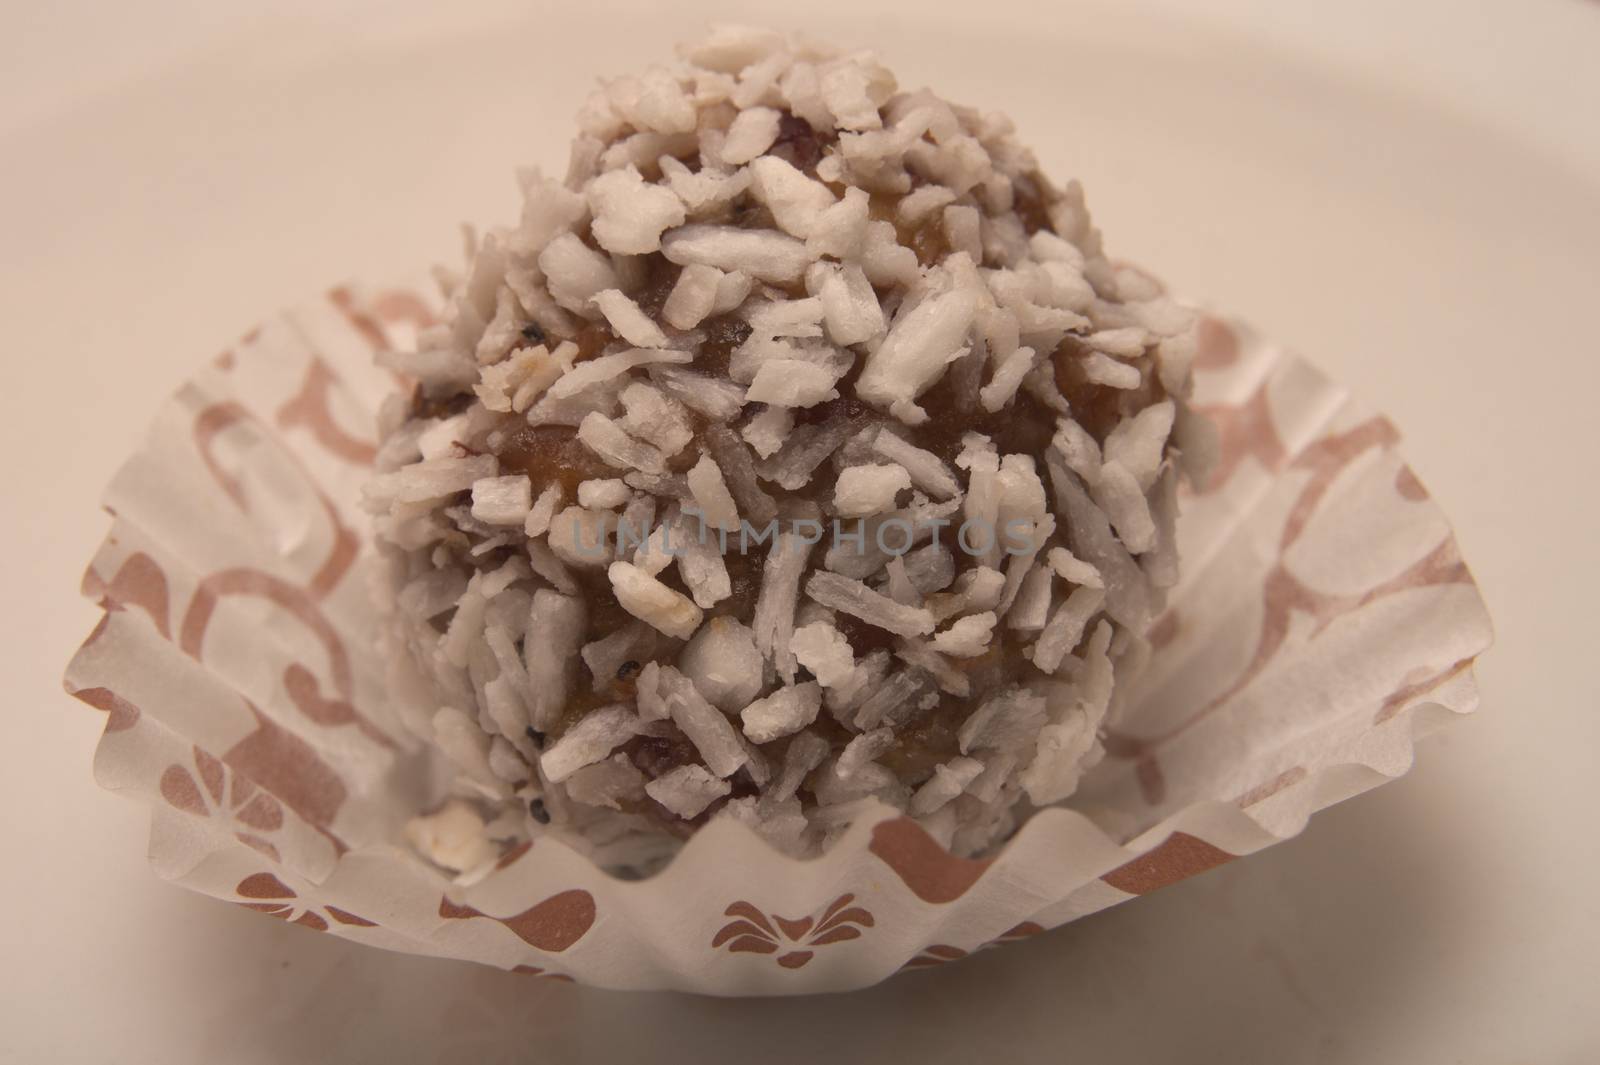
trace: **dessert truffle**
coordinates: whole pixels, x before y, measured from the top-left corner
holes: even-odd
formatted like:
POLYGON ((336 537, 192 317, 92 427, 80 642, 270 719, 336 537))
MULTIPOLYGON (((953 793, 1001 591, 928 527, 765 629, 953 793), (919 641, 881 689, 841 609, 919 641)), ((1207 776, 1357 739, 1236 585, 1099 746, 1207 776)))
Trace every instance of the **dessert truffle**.
MULTIPOLYGON (((1098 737, 1121 676, 1140 663, 1144 630, 1176 577, 1176 490, 1194 320, 1146 276, 1107 259, 1078 184, 1052 185, 1005 118, 907 90, 869 53, 834 53, 763 31, 722 30, 682 52, 683 64, 606 82, 584 108, 564 180, 526 174, 521 221, 471 240, 465 274, 448 278, 449 312, 412 350, 384 356, 408 384, 385 408, 379 471, 366 492, 383 561, 393 692, 415 730, 447 757, 474 832, 502 844, 555 833, 611 864, 647 866, 712 816, 733 816, 793 855, 815 854, 873 798, 905 811, 956 854, 978 854, 1004 838, 1031 808, 1068 798, 1103 751, 1098 737)), ((482 853, 451 837, 431 857, 482 853)))

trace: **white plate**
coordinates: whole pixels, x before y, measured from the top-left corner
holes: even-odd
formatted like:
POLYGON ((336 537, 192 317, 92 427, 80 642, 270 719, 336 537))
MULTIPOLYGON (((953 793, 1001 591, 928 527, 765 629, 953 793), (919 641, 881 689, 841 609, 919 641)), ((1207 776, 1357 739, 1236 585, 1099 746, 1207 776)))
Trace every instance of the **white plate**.
POLYGON ((384 6, 338 16, 244 3, 193 9, 174 1, 95 12, 1 14, 1 289, 12 376, 4 395, 9 603, 2 660, 13 683, 0 817, 11 851, 0 889, 0 1059, 35 1061, 509 1060, 535 1049, 546 1060, 1011 1060, 1221 1058, 1281 1061, 1571 1060, 1595 1031, 1586 976, 1600 933, 1588 887, 1599 872, 1587 765, 1600 745, 1590 634, 1600 516, 1592 497, 1592 402, 1600 376, 1593 325, 1600 230, 1600 79, 1584 61, 1600 44, 1600 7, 1569 0, 1410 5, 1399 14, 1372 0, 1297 16, 1280 5, 1234 0, 1201 25, 1160 13, 1177 0, 1150 0, 1121 12, 1010 0, 892 15, 833 0, 779 20, 879 48, 907 81, 1012 113, 1052 174, 1081 177, 1112 249, 1299 347, 1396 418, 1416 467, 1452 518, 1500 627, 1500 645, 1480 662, 1485 710, 1425 746, 1419 769, 1399 783, 1322 816, 1295 841, 1038 940, 842 999, 746 1002, 600 993, 355 947, 162 887, 143 866, 135 808, 99 793, 87 776, 97 719, 60 695, 56 676, 93 612, 72 597, 77 565, 92 551, 94 494, 164 392, 247 323, 345 276, 387 276, 453 253, 453 221, 496 222, 514 209, 513 164, 562 165, 571 115, 596 71, 621 71, 659 56, 707 4, 586 12, 384 6))

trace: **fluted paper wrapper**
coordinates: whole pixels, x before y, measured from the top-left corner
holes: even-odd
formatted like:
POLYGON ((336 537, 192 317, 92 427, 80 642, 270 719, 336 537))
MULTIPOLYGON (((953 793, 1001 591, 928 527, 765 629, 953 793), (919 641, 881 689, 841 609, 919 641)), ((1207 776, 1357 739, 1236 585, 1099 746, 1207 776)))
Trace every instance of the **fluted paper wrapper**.
POLYGON ((374 452, 374 411, 397 382, 373 364, 375 350, 408 345, 436 307, 420 288, 345 289, 270 320, 197 375, 169 403, 106 493, 114 526, 87 573, 85 589, 107 612, 69 667, 68 690, 108 715, 94 765, 100 783, 151 805, 151 860, 160 877, 312 929, 391 950, 461 959, 609 988, 682 989, 715 994, 791 994, 852 989, 1062 924, 1268 846, 1300 831, 1312 812, 1406 772, 1415 738, 1476 704, 1472 659, 1490 643, 1489 620, 1445 519, 1397 452, 1397 431, 1315 370, 1230 321, 1206 319, 1193 401, 1220 429, 1222 460, 1210 482, 1186 496, 1180 530, 1185 578, 1151 631, 1152 661, 1130 684, 1107 739, 1108 754, 1069 805, 1037 812, 994 857, 953 858, 911 821, 885 806, 860 819, 826 855, 806 862, 783 857, 738 823, 714 820, 657 876, 625 883, 553 840, 506 854, 492 874, 464 887, 400 843, 403 824, 433 798, 431 755, 404 731, 386 701, 360 492, 374 452))

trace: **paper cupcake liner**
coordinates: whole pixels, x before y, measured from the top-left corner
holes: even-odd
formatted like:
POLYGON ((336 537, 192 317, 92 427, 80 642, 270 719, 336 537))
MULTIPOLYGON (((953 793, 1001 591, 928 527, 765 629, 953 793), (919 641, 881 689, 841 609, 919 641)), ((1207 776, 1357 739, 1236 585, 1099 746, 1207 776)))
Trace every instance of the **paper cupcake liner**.
POLYGON ((493 874, 461 887, 399 844, 401 825, 431 799, 429 761, 385 702, 360 493, 374 450, 374 410, 396 382, 372 363, 375 350, 408 344, 437 306, 421 287, 337 291, 267 322, 197 375, 168 404, 105 495, 114 523, 84 582, 107 613, 68 668, 68 690, 109 715, 94 763, 98 781, 152 806, 151 861, 162 878, 305 926, 390 950, 456 958, 609 988, 680 989, 716 994, 794 994, 852 989, 1051 928, 1253 852, 1299 832, 1312 812, 1406 772, 1416 737, 1477 703, 1471 662, 1491 641, 1487 615, 1445 519, 1395 449, 1399 434, 1312 367, 1229 321, 1206 319, 1194 401, 1221 431, 1222 461, 1212 481, 1183 500, 1184 579, 1150 633, 1155 652, 1122 701, 1102 762, 1068 806, 1040 811, 991 859, 953 858, 911 821, 885 806, 864 817, 822 858, 790 860, 733 821, 713 821, 657 876, 620 881, 555 840, 506 854, 493 874))

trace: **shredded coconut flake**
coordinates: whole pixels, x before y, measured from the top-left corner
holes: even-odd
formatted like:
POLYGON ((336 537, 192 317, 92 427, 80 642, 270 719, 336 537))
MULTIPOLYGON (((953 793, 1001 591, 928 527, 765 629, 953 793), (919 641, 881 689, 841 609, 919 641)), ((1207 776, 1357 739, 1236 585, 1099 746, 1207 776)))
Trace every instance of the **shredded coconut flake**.
POLYGON ((937 499, 952 499, 960 494, 960 484, 942 461, 933 453, 910 444, 886 428, 874 436, 873 447, 877 453, 906 471, 912 484, 937 499))
POLYGON ((910 811, 917 816, 926 816, 937 811, 962 794, 966 789, 983 771, 984 763, 972 758, 958 757, 935 767, 934 774, 912 797, 910 811))
POLYGON ((755 334, 766 337, 817 337, 821 335, 822 305, 819 299, 810 298, 798 300, 783 300, 756 304, 744 314, 755 334))
POLYGON ((1055 612, 1041 634, 1034 648, 1033 662, 1044 673, 1055 673, 1065 656, 1081 639, 1089 621, 1104 603, 1105 596, 1101 588, 1079 587, 1073 591, 1055 612))
POLYGON ((575 234, 565 233, 551 241, 539 255, 538 263, 549 284, 550 294, 561 307, 578 314, 592 313, 588 304, 600 291, 617 287, 617 278, 609 258, 586 246, 575 234))
POLYGON ((841 611, 877 627, 898 635, 907 636, 927 635, 933 631, 934 619, 927 609, 902 605, 873 590, 862 582, 824 571, 812 574, 806 585, 806 592, 814 600, 824 606, 841 611))
POLYGON ((1175 406, 1171 400, 1155 404, 1120 422, 1107 436, 1104 449, 1105 462, 1115 462, 1131 474, 1142 492, 1148 492, 1155 482, 1175 420, 1175 406))
POLYGON ((738 509, 716 462, 708 455, 702 455, 694 467, 689 470, 687 477, 689 489, 707 524, 716 529, 737 532, 740 526, 738 509))
POLYGON ((780 449, 794 427, 794 415, 790 408, 779 406, 769 406, 752 417, 741 431, 741 436, 762 459, 769 458, 780 449))
POLYGON ((751 190, 756 200, 766 206, 782 229, 795 237, 803 239, 809 236, 822 213, 836 204, 836 198, 826 185, 809 177, 780 157, 767 155, 753 161, 750 166, 752 181, 751 190))
POLYGON ((692 329, 713 312, 720 286, 725 275, 714 267, 696 264, 683 267, 663 307, 663 316, 667 323, 680 330, 692 329))
POLYGON ((659 450, 632 438, 611 419, 595 411, 585 416, 579 427, 579 439, 592 451, 609 464, 620 469, 637 469, 646 473, 665 473, 664 457, 659 450))
POLYGON ((585 508, 612 509, 624 506, 632 493, 621 479, 597 479, 584 481, 579 484, 577 493, 580 506, 585 508))
POLYGON ((682 451, 693 438, 693 430, 687 413, 682 404, 666 395, 662 390, 642 382, 634 381, 620 393, 620 399, 626 412, 620 421, 621 428, 630 435, 654 446, 665 456, 673 456, 682 451))
POLYGON ((997 619, 992 610, 960 618, 944 631, 938 633, 933 640, 933 648, 940 653, 955 657, 968 658, 984 654, 988 649, 997 619))
POLYGON ((807 243, 808 251, 816 258, 827 256, 842 260, 857 259, 864 240, 870 212, 870 196, 860 188, 849 188, 838 202, 823 208, 810 222, 807 243))
POLYGON ((669 343, 664 332, 642 312, 636 303, 619 290, 607 289, 597 294, 593 299, 594 304, 600 309, 613 329, 627 342, 645 348, 663 348, 669 343))
POLYGON ((690 354, 682 351, 635 348, 603 356, 580 363, 557 380, 546 392, 550 399, 563 399, 577 396, 585 390, 610 381, 639 366, 663 363, 688 363, 691 359, 690 354))
POLYGON ((700 625, 703 613, 693 602, 630 563, 618 561, 609 565, 608 574, 618 602, 631 614, 667 635, 686 640, 700 625))
POLYGON ((1135 358, 1143 354, 1149 339, 1145 330, 1137 327, 1126 327, 1098 331, 1085 338, 1085 342, 1094 349, 1121 358, 1135 358))
POLYGON ((658 687, 673 722, 692 742, 707 765, 716 776, 723 778, 730 776, 748 761, 748 753, 739 734, 725 715, 704 699, 688 679, 672 667, 662 667, 659 671, 658 687))
POLYGON ((778 111, 767 107, 756 107, 740 112, 735 118, 728 131, 724 141, 721 156, 724 163, 735 166, 747 163, 766 152, 777 139, 781 117, 778 111))
POLYGON ((1091 351, 1082 361, 1084 375, 1091 383, 1124 390, 1138 388, 1141 382, 1140 370, 1135 366, 1118 361, 1098 351, 1091 351))
POLYGON ((540 757, 540 769, 546 779, 557 783, 583 767, 601 761, 617 748, 639 733, 640 722, 633 710, 626 706, 612 706, 591 711, 577 722, 540 757))
POLYGON ((768 659, 772 661, 786 681, 794 680, 795 660, 790 641, 794 628, 794 611, 798 601, 800 581, 812 546, 794 532, 784 532, 779 534, 765 562, 752 624, 757 646, 768 659))
POLYGON ((1156 530, 1148 503, 1136 477, 1118 462, 1108 461, 1102 467, 1092 493, 1095 501, 1099 503, 1129 551, 1134 554, 1141 554, 1153 547, 1156 530))
POLYGON ((679 660, 679 668, 693 683, 706 700, 724 712, 733 713, 748 705, 760 690, 764 680, 764 661, 749 628, 736 620, 724 617, 714 617, 704 625, 685 649, 679 660))
POLYGON ((687 820, 698 816, 713 802, 730 793, 732 787, 724 780, 718 779, 703 767, 695 765, 687 765, 673 769, 645 785, 645 791, 654 800, 679 817, 687 820))
POLYGON ((714 422, 725 423, 739 416, 745 402, 745 389, 735 382, 714 378, 687 370, 658 365, 651 369, 651 378, 681 404, 702 414, 714 422))
POLYGON ((838 377, 824 367, 798 360, 786 359, 772 359, 762 363, 748 389, 747 398, 752 402, 761 402, 783 407, 804 408, 837 398, 839 394, 834 387, 838 377))
POLYGON ((1060 577, 1076 585, 1104 589, 1104 581, 1095 567, 1075 557, 1065 547, 1055 547, 1050 550, 1047 557, 1051 567, 1060 577))
POLYGON ((589 185, 588 198, 594 216, 592 228, 596 242, 607 251, 624 255, 639 255, 659 250, 662 231, 683 224, 686 216, 683 202, 670 188, 646 183, 634 166, 610 171, 599 176, 589 185))
POLYGON ((793 237, 774 231, 748 230, 730 226, 694 224, 669 232, 663 241, 663 252, 668 260, 681 265, 703 265, 715 267, 726 272, 736 271, 760 280, 775 283, 791 282, 800 278, 811 259, 805 245, 793 237))
POLYGON ((523 474, 477 480, 472 484, 472 517, 489 525, 519 526, 525 522, 532 506, 531 483, 523 474))
POLYGON ((886 409, 907 424, 921 424, 927 415, 913 401, 942 375, 946 366, 965 352, 967 334, 976 311, 976 299, 970 291, 958 290, 928 299, 896 321, 880 346, 869 357, 856 386, 859 396, 886 409))
POLYGON ((834 505, 837 513, 845 517, 859 517, 893 510, 897 494, 911 487, 912 481, 906 469, 897 463, 849 466, 840 472, 835 489, 834 505))
POLYGON ((764 743, 793 734, 808 726, 815 720, 821 705, 821 692, 817 682, 809 682, 795 686, 779 688, 776 692, 747 706, 740 715, 745 735, 753 742, 764 743))

